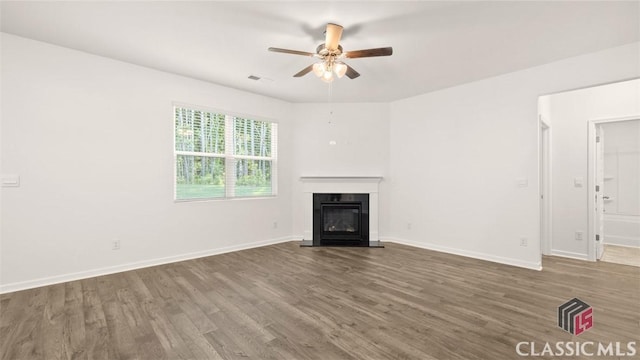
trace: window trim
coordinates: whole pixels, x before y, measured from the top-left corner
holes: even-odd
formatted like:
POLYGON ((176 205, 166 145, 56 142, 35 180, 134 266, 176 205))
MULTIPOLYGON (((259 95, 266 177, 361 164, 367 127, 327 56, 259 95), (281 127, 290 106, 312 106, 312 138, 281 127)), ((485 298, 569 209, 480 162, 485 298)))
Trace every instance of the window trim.
POLYGON ((173 203, 203 202, 201 201, 228 201, 239 200, 272 199, 276 198, 278 194, 278 173, 277 169, 278 163, 277 151, 278 145, 278 133, 279 121, 266 117, 228 111, 215 108, 180 102, 173 102, 171 106, 172 114, 172 138, 173 160, 173 203), (176 140, 175 109, 179 107, 196 111, 207 112, 225 115, 225 154, 220 154, 176 150, 176 140), (225 159, 225 196, 221 197, 177 199, 177 159, 178 155, 210 157, 225 159), (238 155, 232 154, 235 150, 233 126, 229 127, 226 122, 227 117, 247 119, 256 121, 267 122, 275 125, 275 131, 272 132, 271 157, 265 157, 246 155, 238 155), (236 186, 227 186, 228 183, 235 183, 235 168, 233 161, 226 161, 227 159, 232 160, 240 159, 253 160, 264 160, 271 161, 271 195, 247 196, 230 196, 230 193, 236 186))

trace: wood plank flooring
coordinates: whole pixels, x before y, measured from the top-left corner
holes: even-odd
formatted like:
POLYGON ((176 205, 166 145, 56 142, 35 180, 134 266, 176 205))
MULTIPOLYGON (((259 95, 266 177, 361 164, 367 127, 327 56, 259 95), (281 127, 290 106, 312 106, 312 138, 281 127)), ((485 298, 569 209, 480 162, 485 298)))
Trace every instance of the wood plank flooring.
POLYGON ((545 258, 540 272, 389 243, 384 249, 354 248, 300 248, 297 242, 292 242, 0 295, 0 350, 2 359, 382 359, 518 359, 515 349, 517 342, 596 341, 640 341, 640 268, 608 263, 595 263, 559 258, 545 258), (557 328, 556 307, 575 296, 593 307, 594 327, 577 338, 557 328))
POLYGON ((604 244, 604 251, 600 261, 640 267, 640 248, 620 246, 614 245, 610 245, 604 244))

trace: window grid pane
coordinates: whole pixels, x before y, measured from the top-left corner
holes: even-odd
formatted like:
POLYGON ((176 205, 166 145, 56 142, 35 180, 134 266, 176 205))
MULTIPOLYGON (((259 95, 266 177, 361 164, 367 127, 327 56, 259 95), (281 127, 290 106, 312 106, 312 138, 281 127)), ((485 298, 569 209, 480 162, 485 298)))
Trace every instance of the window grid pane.
POLYGON ((175 107, 175 151, 187 151, 220 154, 225 154, 224 130, 225 128, 225 116, 221 114, 215 114, 215 113, 175 107))
POLYGON ((176 157, 176 199, 221 198, 225 196, 225 159, 217 157, 178 155, 176 157))
POLYGON ((267 122, 235 117, 234 120, 234 155, 242 155, 266 157, 271 157, 272 131, 271 123, 267 122))
POLYGON ((185 200, 236 197, 258 197, 276 195, 275 179, 277 146, 277 125, 271 122, 255 120, 213 112, 182 107, 174 107, 175 146, 174 151, 176 167, 175 172, 175 200, 185 200))
POLYGON ((272 194, 272 180, 271 176, 272 168, 272 162, 268 160, 258 160, 236 159, 235 164, 235 172, 236 176, 235 187, 235 196, 239 197, 256 196, 267 196, 272 194))

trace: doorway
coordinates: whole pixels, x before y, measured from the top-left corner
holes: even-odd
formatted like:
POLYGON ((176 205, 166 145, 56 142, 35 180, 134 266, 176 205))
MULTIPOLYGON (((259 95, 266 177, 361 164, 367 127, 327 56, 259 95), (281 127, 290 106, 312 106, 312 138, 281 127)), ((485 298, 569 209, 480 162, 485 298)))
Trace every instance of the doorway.
MULTIPOLYGON (((640 155, 638 151, 638 141, 640 134, 632 134, 631 141, 636 149, 632 151, 623 150, 623 156, 625 172, 623 176, 611 166, 615 159, 617 165, 619 159, 610 157, 612 151, 606 151, 608 129, 616 129, 611 125, 621 125, 625 126, 640 124, 640 116, 628 117, 593 120, 588 122, 589 208, 589 259, 594 260, 601 260, 605 251, 605 246, 612 246, 611 254, 618 253, 625 254, 624 250, 612 248, 621 245, 634 246, 633 242, 640 242, 634 239, 634 229, 640 231, 640 206, 638 200, 637 178, 640 174, 640 155), (612 233, 617 227, 631 229, 631 233, 624 234, 620 236, 612 233)), ((609 140, 619 139, 612 130, 609 140)))

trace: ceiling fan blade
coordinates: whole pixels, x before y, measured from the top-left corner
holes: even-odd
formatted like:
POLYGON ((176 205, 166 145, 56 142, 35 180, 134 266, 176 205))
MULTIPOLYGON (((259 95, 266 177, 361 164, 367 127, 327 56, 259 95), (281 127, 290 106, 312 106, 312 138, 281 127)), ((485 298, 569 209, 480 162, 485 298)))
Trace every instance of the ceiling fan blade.
POLYGON ((305 75, 313 70, 313 64, 312 64, 295 74, 294 77, 301 77, 305 75))
POLYGON ((351 79, 354 79, 360 76, 360 75, 358 72, 348 65, 347 64, 347 69, 345 75, 351 79))
POLYGON ((384 56, 388 56, 392 55, 393 51, 392 47, 387 47, 383 48, 378 48, 361 50, 351 51, 346 52, 345 57, 348 58, 358 58, 369 57, 384 56))
POLYGON ((315 56, 316 54, 308 52, 293 50, 278 48, 273 47, 269 47, 268 50, 274 52, 284 53, 297 55, 310 56, 315 56))
POLYGON ((335 24, 329 23, 326 28, 325 34, 326 38, 325 41, 325 48, 330 51, 334 51, 338 49, 339 42, 343 31, 343 27, 339 25, 335 24))

